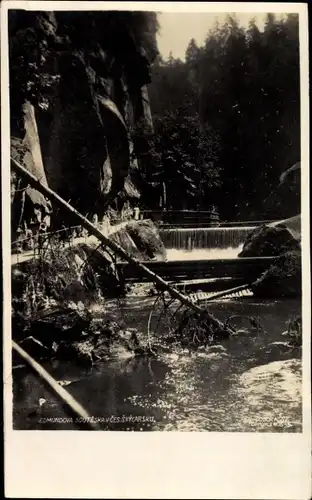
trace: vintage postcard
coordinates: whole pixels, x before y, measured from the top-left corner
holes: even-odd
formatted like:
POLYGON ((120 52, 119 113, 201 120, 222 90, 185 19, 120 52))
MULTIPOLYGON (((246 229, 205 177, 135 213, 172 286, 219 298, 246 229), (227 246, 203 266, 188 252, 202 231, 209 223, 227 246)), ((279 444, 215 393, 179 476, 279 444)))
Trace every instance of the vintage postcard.
POLYGON ((310 287, 308 20, 306 5, 298 3, 220 3, 3 1, 1 7, 2 182, 4 307, 5 479, 7 497, 138 498, 185 498, 308 499, 311 493, 310 287))

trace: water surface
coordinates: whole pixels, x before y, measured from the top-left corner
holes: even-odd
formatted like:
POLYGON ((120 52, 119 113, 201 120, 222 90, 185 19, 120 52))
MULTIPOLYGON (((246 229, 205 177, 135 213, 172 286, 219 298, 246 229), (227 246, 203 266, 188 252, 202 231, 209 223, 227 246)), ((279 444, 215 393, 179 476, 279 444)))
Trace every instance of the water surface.
POLYGON ((180 249, 166 249, 166 257, 168 261, 185 260, 206 260, 211 259, 215 260, 222 259, 229 259, 236 258, 242 249, 243 245, 235 247, 219 248, 202 248, 190 250, 180 249))
MULTIPOLYGON (((254 299, 246 299, 239 301, 231 300, 212 303, 209 308, 220 320, 232 315, 238 315, 233 321, 242 334, 224 343, 222 347, 192 351, 173 346, 164 353, 155 358, 141 357, 97 364, 90 371, 69 363, 51 362, 44 364, 48 371, 65 384, 68 390, 87 410, 92 415, 102 420, 101 425, 105 430, 226 431, 301 432, 301 404, 298 383, 300 376, 297 365, 290 374, 284 374, 282 365, 271 365, 281 359, 299 357, 295 354, 283 356, 281 348, 277 345, 275 352, 267 346, 273 342, 284 342, 286 338, 282 334, 291 315, 300 313, 300 302, 296 300, 272 301, 258 301, 254 299), (254 331, 241 315, 258 316, 263 327, 261 332, 254 331), (261 373, 255 374, 249 370, 257 367, 261 373)), ((68 415, 59 402, 35 376, 22 368, 14 369, 14 428, 19 429, 69 429, 76 428, 72 423, 46 421, 52 418, 64 419, 68 415)), ((109 302, 106 312, 128 328, 136 328, 145 333, 148 317, 154 298, 132 297, 109 302)))

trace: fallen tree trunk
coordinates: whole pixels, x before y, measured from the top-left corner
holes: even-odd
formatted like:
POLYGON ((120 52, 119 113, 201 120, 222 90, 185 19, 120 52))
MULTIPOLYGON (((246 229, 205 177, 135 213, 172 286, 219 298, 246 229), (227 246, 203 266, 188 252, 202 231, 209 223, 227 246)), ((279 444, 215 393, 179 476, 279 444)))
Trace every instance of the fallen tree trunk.
MULTIPOLYGON (((151 278, 154 283, 158 285, 160 289, 168 292, 173 298, 177 299, 184 305, 197 312, 201 313, 202 309, 198 305, 194 304, 192 300, 178 291, 144 265, 130 255, 119 245, 106 236, 93 224, 85 217, 50 188, 44 185, 24 167, 14 159, 11 156, 11 163, 14 169, 19 175, 27 180, 30 186, 37 190, 59 206, 71 213, 80 223, 86 229, 108 247, 128 262, 136 267, 142 274, 151 278)), ((220 321, 209 314, 209 317, 212 323, 219 329, 223 327, 223 325, 220 321)))
POLYGON ((28 353, 12 340, 12 347, 19 355, 23 360, 27 362, 30 367, 47 383, 52 390, 61 400, 65 404, 69 407, 71 411, 76 417, 78 422, 85 425, 93 430, 101 430, 98 424, 94 422, 90 416, 82 406, 75 400, 72 395, 60 385, 41 365, 32 358, 28 353))

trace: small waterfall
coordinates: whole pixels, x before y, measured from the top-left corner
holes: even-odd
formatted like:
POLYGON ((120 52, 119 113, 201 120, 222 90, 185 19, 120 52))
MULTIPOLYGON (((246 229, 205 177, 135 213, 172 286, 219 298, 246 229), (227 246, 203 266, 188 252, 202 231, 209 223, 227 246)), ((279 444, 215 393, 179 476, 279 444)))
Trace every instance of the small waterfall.
POLYGON ((167 249, 173 249, 191 251, 195 249, 201 249, 236 248, 243 244, 248 234, 255 229, 255 227, 245 226, 243 227, 229 227, 207 228, 178 228, 164 229, 160 231, 160 235, 167 249))

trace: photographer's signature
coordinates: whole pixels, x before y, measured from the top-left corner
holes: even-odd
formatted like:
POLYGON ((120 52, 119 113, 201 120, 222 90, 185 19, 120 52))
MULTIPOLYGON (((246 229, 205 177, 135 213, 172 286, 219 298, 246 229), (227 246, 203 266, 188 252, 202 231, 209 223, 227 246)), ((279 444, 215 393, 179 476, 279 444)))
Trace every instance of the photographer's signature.
POLYGON ((280 415, 258 415, 257 420, 257 422, 261 424, 261 425, 265 425, 272 428, 284 428, 282 429, 292 428, 294 425, 293 421, 286 416, 280 415))

